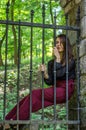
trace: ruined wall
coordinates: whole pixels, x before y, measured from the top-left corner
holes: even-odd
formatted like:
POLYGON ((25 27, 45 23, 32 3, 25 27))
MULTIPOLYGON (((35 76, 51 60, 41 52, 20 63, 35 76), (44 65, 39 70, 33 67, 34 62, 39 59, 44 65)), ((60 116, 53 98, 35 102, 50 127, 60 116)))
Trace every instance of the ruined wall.
MULTIPOLYGON (((80 99, 81 107, 85 108, 81 110, 81 119, 82 123, 81 128, 82 130, 86 129, 86 124, 85 126, 86 122, 86 0, 60 0, 61 5, 66 15, 67 12, 69 16, 69 25, 75 26, 76 24, 76 16, 78 7, 80 6, 80 30, 81 28, 80 38, 81 42, 80 43, 80 67, 81 73, 80 80, 81 78, 80 83, 81 89, 80 93, 81 93, 80 99)), ((75 48, 76 40, 76 33, 73 31, 71 31, 67 34, 69 34, 69 37, 71 41, 75 48)), ((74 130, 74 128, 72 129, 74 130)))

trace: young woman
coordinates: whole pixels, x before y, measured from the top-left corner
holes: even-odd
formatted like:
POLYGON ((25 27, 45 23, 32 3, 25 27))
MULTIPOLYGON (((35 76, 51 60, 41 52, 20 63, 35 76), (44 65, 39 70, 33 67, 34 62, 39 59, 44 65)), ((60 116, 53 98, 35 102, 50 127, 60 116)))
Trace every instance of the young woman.
MULTIPOLYGON (((44 107, 46 107, 50 106, 54 104, 54 64, 56 64, 56 103, 58 104, 67 102, 66 101, 66 41, 68 45, 68 99, 70 99, 73 94, 74 90, 74 86, 75 72, 75 62, 74 58, 72 54, 72 50, 69 39, 67 38, 65 34, 61 34, 56 37, 56 45, 53 50, 55 58, 49 61, 48 64, 48 70, 47 70, 45 65, 40 65, 40 71, 44 71, 44 79, 45 83, 49 85, 51 87, 44 89, 44 107)), ((30 95, 28 95, 22 99, 19 103, 19 120, 27 120, 29 119, 30 111, 30 95)), ((32 112, 35 112, 42 108, 42 88, 35 90, 32 91, 32 112)), ((17 106, 16 106, 7 114, 5 119, 8 120, 16 120, 17 118, 17 106)))

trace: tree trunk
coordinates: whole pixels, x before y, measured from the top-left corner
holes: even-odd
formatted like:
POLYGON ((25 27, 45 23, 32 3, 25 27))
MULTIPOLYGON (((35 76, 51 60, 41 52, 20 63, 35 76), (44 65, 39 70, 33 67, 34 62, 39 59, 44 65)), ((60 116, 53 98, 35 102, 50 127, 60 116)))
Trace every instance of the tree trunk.
MULTIPOLYGON (((12 25, 12 29, 14 38, 14 64, 16 64, 17 66, 18 62, 18 54, 17 47, 18 49, 17 44, 17 40, 16 31, 14 25, 12 25)), ((11 20, 14 21, 14 8, 15 0, 12 0, 11 13, 11 20)))
POLYGON ((0 66, 3 66, 3 62, 1 53, 1 49, 2 45, 0 41, 0 66))
POLYGON ((2 53, 1 54, 2 49, 1 51, 2 47, 2 45, 6 35, 6 31, 4 35, 3 36, 1 41, 0 39, 0 66, 3 66, 2 53))

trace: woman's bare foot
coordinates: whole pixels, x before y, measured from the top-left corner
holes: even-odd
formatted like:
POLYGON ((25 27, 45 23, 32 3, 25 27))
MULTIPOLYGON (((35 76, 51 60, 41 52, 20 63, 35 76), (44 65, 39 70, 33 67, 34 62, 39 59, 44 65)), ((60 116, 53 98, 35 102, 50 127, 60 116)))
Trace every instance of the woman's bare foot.
POLYGON ((11 127, 10 126, 9 124, 5 124, 5 125, 0 124, 0 130, 2 130, 5 126, 5 130, 7 130, 11 127))
POLYGON ((5 124, 5 128, 6 130, 10 128, 10 125, 9 124, 5 124))

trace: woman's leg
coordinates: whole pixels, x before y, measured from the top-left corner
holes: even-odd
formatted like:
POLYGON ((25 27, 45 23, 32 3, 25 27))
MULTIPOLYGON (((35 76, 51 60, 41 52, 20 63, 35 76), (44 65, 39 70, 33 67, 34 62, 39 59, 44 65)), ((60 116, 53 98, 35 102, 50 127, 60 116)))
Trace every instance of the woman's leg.
MULTIPOLYGON (((25 120, 29 119, 30 105, 30 97, 29 95, 27 96, 20 102, 19 113, 19 119, 21 120, 25 120)), ((32 93, 32 112, 36 112, 38 110, 42 108, 42 89, 36 89, 38 90, 33 90, 32 93)), ((44 91, 44 107, 50 106, 54 104, 54 87, 49 87, 51 88, 45 88, 44 91)), ((66 99, 66 89, 64 83, 63 84, 59 84, 57 88, 56 89, 56 102, 57 104, 64 103, 66 99)), ((16 106, 14 109, 15 109, 13 112, 13 109, 10 113, 14 112, 15 111, 14 115, 12 117, 12 119, 10 115, 11 114, 8 114, 8 119, 7 117, 8 121, 10 119, 16 120, 16 108, 17 110, 16 106)), ((68 93, 70 99, 71 95, 72 97, 73 91, 73 86, 70 82, 69 87, 68 93)))
MULTIPOLYGON (((35 112, 42 108, 42 89, 37 89, 39 90, 33 90, 32 93, 32 112, 35 112)), ((54 104, 54 88, 52 87, 48 88, 45 88, 44 91, 44 107, 46 107, 50 106, 54 104)), ((29 108, 30 104, 30 98, 29 96, 27 100, 25 100, 25 101, 20 108, 19 119, 22 120, 22 119, 24 120, 29 119, 30 106, 29 108)), ((56 103, 58 104, 65 103, 66 99, 66 90, 65 88, 60 86, 61 87, 57 87, 56 90, 56 103)), ((71 97, 73 93, 72 89, 69 89, 69 98, 71 97)))

